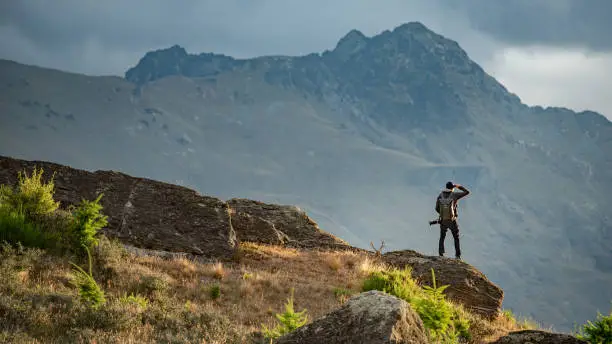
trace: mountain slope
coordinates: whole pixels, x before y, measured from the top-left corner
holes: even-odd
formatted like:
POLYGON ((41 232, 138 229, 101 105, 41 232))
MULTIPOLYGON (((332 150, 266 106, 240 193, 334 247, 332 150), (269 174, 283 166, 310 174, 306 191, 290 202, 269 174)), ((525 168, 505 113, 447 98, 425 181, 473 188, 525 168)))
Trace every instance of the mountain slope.
MULTIPOLYGON (((591 316, 598 309, 605 313, 612 298, 612 255, 605 244, 612 234, 607 208, 612 196, 602 191, 612 187, 612 124, 600 114, 589 112, 575 113, 565 109, 528 107, 472 61, 457 43, 432 32, 420 23, 409 23, 370 38, 351 30, 332 51, 298 57, 270 56, 241 60, 217 54, 190 55, 180 46, 149 52, 122 78, 79 75, 0 61, 0 154, 26 159, 47 160, 86 169, 113 169, 158 180, 182 183, 205 193, 225 198, 240 197, 301 206, 326 230, 362 248, 372 241, 385 240, 390 249, 409 248, 435 255, 438 229, 426 226, 434 217, 433 204, 437 193, 448 179, 466 185, 473 193, 459 205, 463 256, 508 292, 504 306, 565 330, 591 316)), ((446 241, 447 252, 453 252, 452 241, 446 241)))

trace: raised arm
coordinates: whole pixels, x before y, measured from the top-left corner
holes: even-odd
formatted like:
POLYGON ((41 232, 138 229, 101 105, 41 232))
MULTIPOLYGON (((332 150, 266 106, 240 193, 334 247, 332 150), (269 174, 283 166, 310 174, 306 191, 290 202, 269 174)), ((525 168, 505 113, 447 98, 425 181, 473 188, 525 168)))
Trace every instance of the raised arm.
POLYGON ((461 192, 456 194, 456 199, 458 200, 470 194, 470 192, 468 189, 461 185, 457 184, 453 185, 460 190, 461 190, 461 192))

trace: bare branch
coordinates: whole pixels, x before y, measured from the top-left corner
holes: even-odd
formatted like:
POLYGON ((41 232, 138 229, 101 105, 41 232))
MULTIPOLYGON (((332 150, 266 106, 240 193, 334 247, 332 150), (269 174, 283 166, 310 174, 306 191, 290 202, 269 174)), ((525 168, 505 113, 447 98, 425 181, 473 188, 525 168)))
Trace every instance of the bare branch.
POLYGON ((377 257, 381 257, 382 255, 382 249, 383 249, 385 245, 384 240, 381 240, 381 244, 379 248, 375 248, 373 242, 370 242, 370 245, 375 252, 375 254, 377 257))

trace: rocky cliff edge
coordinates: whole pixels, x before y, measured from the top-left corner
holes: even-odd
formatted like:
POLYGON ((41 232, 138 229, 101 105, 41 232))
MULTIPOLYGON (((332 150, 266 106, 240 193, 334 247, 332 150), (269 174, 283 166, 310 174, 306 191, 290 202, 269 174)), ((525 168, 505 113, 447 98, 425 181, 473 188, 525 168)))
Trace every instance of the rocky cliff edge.
POLYGON ((45 161, 29 161, 0 156, 0 184, 14 185, 18 180, 18 173, 25 171, 30 174, 35 167, 44 170, 43 178, 47 180, 53 176, 56 198, 64 209, 85 199, 91 200, 103 193, 101 201, 109 222, 104 231, 107 236, 116 238, 137 250, 147 249, 165 252, 169 254, 187 254, 206 259, 232 259, 242 241, 305 249, 318 249, 351 250, 381 258, 384 263, 401 268, 410 267, 416 280, 424 284, 431 284, 431 267, 435 270, 438 284, 448 284, 447 295, 472 311, 488 318, 495 318, 500 312, 503 299, 503 291, 478 270, 466 263, 449 259, 426 256, 411 250, 388 252, 380 257, 371 252, 351 246, 343 240, 324 231, 303 211, 293 206, 269 204, 247 199, 233 199, 226 201, 203 195, 185 187, 110 171, 91 172, 45 161))

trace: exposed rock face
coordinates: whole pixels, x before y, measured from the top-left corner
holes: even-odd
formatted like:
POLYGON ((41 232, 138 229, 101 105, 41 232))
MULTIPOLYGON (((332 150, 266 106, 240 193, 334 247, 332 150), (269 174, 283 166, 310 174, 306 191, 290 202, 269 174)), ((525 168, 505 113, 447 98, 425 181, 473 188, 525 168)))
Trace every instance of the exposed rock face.
POLYGON ((104 207, 103 212, 110 218, 105 232, 110 236, 119 238, 125 243, 139 248, 183 253, 211 258, 228 258, 233 254, 237 240, 304 248, 342 248, 353 249, 348 243, 320 229, 317 224, 302 211, 292 206, 268 204, 246 199, 233 199, 228 202, 212 197, 200 195, 193 190, 179 186, 111 171, 90 172, 58 164, 40 161, 28 161, 0 156, 0 184, 14 185, 18 179, 18 172, 25 169, 29 175, 34 167, 43 168, 46 181, 55 173, 55 197, 64 209, 85 199, 91 200, 104 192, 101 202, 104 207))
POLYGON ((301 343, 334 343, 341 344, 346 343, 354 344, 363 343, 371 344, 394 343, 428 343, 424 326, 420 318, 412 309, 408 303, 396 297, 377 291, 369 291, 353 297, 346 302, 342 307, 280 338, 276 343, 280 344, 301 343))
POLYGON ((383 255, 383 259, 386 263, 398 267, 410 266, 414 277, 422 284, 432 286, 431 268, 434 269, 437 286, 450 285, 445 292, 449 298, 462 304, 471 311, 490 319, 497 317, 500 312, 504 294, 502 289, 493 283, 481 272, 470 265, 461 261, 453 259, 428 256, 423 255, 411 250, 389 252, 383 255))
POLYGON ((268 204, 248 199, 232 199, 227 202, 232 210, 232 224, 238 233, 238 240, 247 241, 281 244, 293 247, 306 248, 350 248, 349 244, 329 233, 322 231, 315 222, 302 211, 294 206, 268 204))
POLYGON ((243 64, 243 60, 236 60, 227 56, 216 54, 209 54, 189 55, 181 46, 175 45, 167 49, 162 49, 148 53, 139 61, 138 68, 132 68, 126 72, 126 79, 138 84, 142 84, 148 81, 156 80, 171 75, 186 75, 202 77, 207 76, 213 76, 223 71, 227 71, 243 64))
POLYGON ((579 339, 570 335, 557 333, 553 333, 535 330, 526 330, 522 331, 513 332, 501 338, 491 344, 586 344, 587 342, 579 339))
POLYGON ((48 162, 19 160, 0 156, 0 184, 14 185, 17 181, 19 171, 26 170, 29 175, 35 166, 44 169, 43 179, 48 180, 55 172, 55 199, 59 201, 63 208, 76 204, 83 199, 91 200, 104 193, 101 202, 109 223, 105 231, 110 236, 119 238, 125 243, 143 248, 197 254, 205 257, 228 258, 233 254, 236 242, 235 233, 230 223, 228 205, 222 201, 212 197, 202 196, 187 188, 143 178, 136 178, 120 173, 108 171, 90 172, 48 162))
POLYGON ((238 240, 254 242, 277 245, 283 245, 289 241, 289 239, 286 234, 276 229, 275 224, 266 219, 243 212, 237 212, 233 209, 230 209, 231 215, 232 226, 239 229, 238 240))

